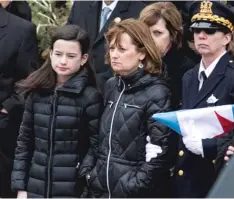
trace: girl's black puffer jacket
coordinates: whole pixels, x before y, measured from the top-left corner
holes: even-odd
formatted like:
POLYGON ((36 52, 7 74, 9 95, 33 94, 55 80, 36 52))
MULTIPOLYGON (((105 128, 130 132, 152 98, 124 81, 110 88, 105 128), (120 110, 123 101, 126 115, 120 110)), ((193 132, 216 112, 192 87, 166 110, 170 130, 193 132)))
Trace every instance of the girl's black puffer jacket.
MULTIPOLYGON (((24 114, 17 141, 17 147, 15 153, 14 165, 12 175, 12 189, 16 191, 23 190, 28 192, 28 198, 35 197, 79 197, 83 190, 83 185, 78 179, 79 166, 87 152, 90 144, 92 145, 97 138, 99 123, 102 111, 102 99, 96 89, 87 85, 88 81, 88 73, 85 68, 76 75, 72 77, 61 87, 57 89, 44 89, 33 92, 28 98, 26 104, 24 114)), ((90 147, 89 154, 93 152, 90 147)))

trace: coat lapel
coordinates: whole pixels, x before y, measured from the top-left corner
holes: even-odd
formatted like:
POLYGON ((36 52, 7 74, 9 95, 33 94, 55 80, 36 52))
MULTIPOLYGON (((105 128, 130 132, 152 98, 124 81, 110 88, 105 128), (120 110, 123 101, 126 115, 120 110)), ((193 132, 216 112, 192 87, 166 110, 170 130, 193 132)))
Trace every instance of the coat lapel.
POLYGON ((95 41, 98 34, 99 28, 99 21, 101 9, 101 6, 102 2, 100 1, 93 1, 89 6, 89 10, 87 15, 87 19, 86 23, 90 23, 85 27, 88 27, 88 31, 90 34, 91 39, 91 43, 93 43, 95 41))
POLYGON ((217 64, 214 70, 206 81, 203 85, 201 89, 197 94, 197 97, 193 106, 194 109, 202 100, 203 100, 210 95, 210 94, 216 87, 219 82, 223 79, 225 75, 225 71, 227 66, 229 62, 229 55, 226 53, 227 54, 223 55, 217 64))
POLYGON ((104 37, 104 33, 108 30, 108 28, 113 20, 117 17, 120 17, 120 19, 123 12, 127 12, 128 10, 129 1, 118 1, 118 2, 115 8, 111 14, 109 18, 104 26, 97 36, 96 40, 95 40, 94 44, 96 43, 104 37))
POLYGON ((0 6, 0 41, 6 34, 6 27, 8 23, 8 15, 7 11, 6 11, 2 8, 0 6))
POLYGON ((185 100, 189 102, 185 103, 186 109, 191 107, 195 102, 196 97, 198 93, 199 82, 198 77, 199 65, 197 65, 194 69, 189 82, 189 89, 190 87, 188 97, 189 100, 185 100))

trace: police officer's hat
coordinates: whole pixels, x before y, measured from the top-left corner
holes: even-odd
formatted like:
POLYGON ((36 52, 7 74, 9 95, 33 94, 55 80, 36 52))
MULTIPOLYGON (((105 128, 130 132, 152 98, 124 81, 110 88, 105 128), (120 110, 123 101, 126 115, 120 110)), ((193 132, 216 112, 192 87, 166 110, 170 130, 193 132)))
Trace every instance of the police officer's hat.
POLYGON ((214 1, 204 0, 202 1, 196 1, 192 3, 189 9, 189 13, 191 17, 191 20, 192 24, 189 28, 210 28, 208 29, 214 28, 212 29, 219 28, 225 28, 233 33, 234 29, 234 11, 232 11, 230 7, 223 2, 218 1, 214 1))

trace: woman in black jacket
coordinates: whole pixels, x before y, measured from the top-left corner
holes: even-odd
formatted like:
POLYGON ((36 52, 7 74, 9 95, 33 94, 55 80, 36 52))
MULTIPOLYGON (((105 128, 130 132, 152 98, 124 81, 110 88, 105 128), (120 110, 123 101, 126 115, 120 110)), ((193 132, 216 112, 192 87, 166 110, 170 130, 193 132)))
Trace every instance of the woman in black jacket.
POLYGON ((75 197, 79 197, 83 190, 83 184, 79 177, 79 167, 85 155, 93 153, 92 147, 88 150, 90 141, 91 147, 97 138, 99 118, 102 112, 102 100, 98 92, 93 86, 89 84, 91 78, 87 61, 88 58, 89 38, 86 32, 79 27, 74 25, 67 25, 58 29, 52 39, 50 58, 39 70, 33 73, 25 80, 19 84, 20 90, 24 90, 28 95, 22 122, 18 136, 12 175, 12 189, 18 192, 18 197, 30 198, 33 197, 75 197))
POLYGON ((87 181, 89 186, 88 197, 145 197, 167 197, 168 179, 170 175, 171 161, 171 156, 175 155, 173 145, 174 144, 170 144, 172 135, 167 127, 156 122, 152 118, 153 113, 169 111, 171 108, 171 93, 164 79, 161 74, 161 63, 159 51, 154 44, 147 26, 141 21, 132 19, 128 19, 118 23, 108 30, 106 35, 107 45, 107 49, 106 61, 110 64, 116 75, 107 82, 104 95, 105 108, 101 119, 100 126, 98 154, 96 162, 86 161, 81 169, 83 174, 86 174, 87 181), (152 142, 158 146, 158 154, 154 154, 146 160, 145 148, 147 135, 149 136, 152 142))
POLYGON ((187 71, 195 66, 195 63, 190 59, 185 56, 184 48, 182 46, 182 35, 183 31, 182 24, 182 17, 180 13, 174 4, 170 2, 157 2, 147 6, 141 11, 139 19, 146 23, 149 28, 155 43, 159 48, 162 59, 166 66, 166 70, 168 75, 169 84, 172 91, 172 103, 173 109, 179 109, 181 105, 181 100, 182 92, 181 94, 182 84, 182 77, 187 71))

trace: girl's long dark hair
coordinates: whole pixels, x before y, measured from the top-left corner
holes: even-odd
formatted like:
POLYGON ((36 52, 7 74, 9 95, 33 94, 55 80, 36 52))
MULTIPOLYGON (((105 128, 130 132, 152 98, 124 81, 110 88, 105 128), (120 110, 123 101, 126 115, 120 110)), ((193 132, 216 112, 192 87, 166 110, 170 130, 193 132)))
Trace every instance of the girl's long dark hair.
MULTIPOLYGON (((56 74, 54 70, 52 68, 50 60, 50 59, 49 55, 45 63, 41 66, 42 67, 31 74, 25 79, 21 81, 19 81, 16 85, 20 93, 28 93, 33 90, 40 88, 54 88, 56 85, 56 74)), ((61 39, 63 40, 72 41, 76 41, 80 43, 81 49, 81 53, 82 55, 87 54, 90 46, 90 40, 88 34, 83 29, 76 25, 66 25, 58 28, 55 33, 52 37, 51 45, 51 49, 53 50, 53 46, 56 41, 61 39)), ((94 75, 88 62, 81 67, 86 67, 88 70, 89 74, 89 84, 95 86, 95 80, 94 75)))

